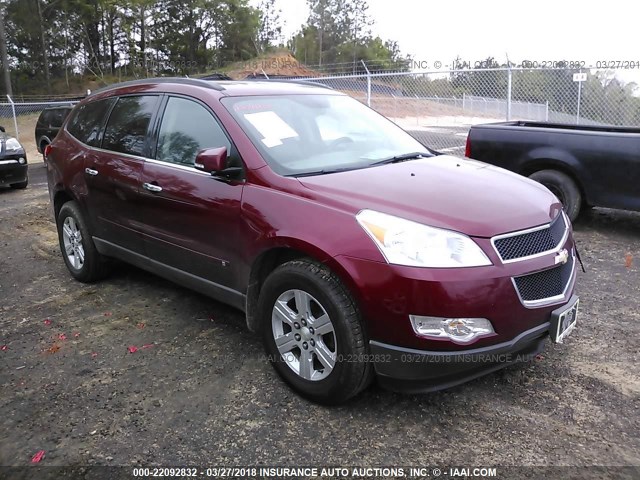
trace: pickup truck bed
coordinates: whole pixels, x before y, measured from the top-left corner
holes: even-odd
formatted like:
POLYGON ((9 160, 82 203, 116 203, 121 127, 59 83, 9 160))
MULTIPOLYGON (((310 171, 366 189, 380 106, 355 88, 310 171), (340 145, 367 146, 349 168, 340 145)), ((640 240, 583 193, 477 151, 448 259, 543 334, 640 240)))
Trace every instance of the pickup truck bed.
POLYGON ((570 217, 573 221, 584 207, 597 206, 635 210, 640 210, 640 128, 629 127, 572 125, 537 122, 515 121, 472 126, 467 139, 466 156, 507 169, 536 180, 548 187, 563 203, 570 217))

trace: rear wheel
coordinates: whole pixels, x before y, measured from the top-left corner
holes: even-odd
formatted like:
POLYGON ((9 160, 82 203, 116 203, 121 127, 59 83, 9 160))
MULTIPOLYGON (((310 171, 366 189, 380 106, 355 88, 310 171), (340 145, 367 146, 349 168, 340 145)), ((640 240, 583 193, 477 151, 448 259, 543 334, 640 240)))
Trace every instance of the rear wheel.
POLYGON ((72 276, 79 281, 87 283, 102 279, 108 272, 108 260, 97 251, 88 227, 77 203, 71 200, 61 207, 57 220, 57 224, 60 248, 66 265, 72 276))
POLYGON ((51 143, 45 140, 43 142, 42 140, 40 147, 40 151, 42 154, 43 162, 45 162, 45 167, 46 165, 46 159, 45 152, 44 154, 46 147, 51 143))
POLYGON ((339 404, 354 396, 367 386, 371 379, 371 366, 366 355, 368 350, 358 308, 350 294, 338 278, 325 266, 310 260, 297 260, 280 265, 266 280, 261 291, 259 303, 259 313, 262 323, 264 345, 271 362, 278 373, 292 388, 302 395, 316 402, 326 404, 339 404))
POLYGON ((542 170, 532 174, 530 178, 542 184, 550 190, 560 201, 563 205, 565 212, 573 223, 580 213, 582 205, 582 196, 578 187, 571 177, 562 172, 555 170, 542 170))

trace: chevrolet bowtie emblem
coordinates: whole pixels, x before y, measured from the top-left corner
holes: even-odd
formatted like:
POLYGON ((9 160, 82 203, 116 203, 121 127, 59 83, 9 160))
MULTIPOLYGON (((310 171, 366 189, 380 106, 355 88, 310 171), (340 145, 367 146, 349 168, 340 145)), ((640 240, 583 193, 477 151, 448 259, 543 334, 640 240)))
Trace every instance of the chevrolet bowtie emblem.
POLYGON ((567 263, 569 258, 569 254, 568 250, 564 249, 563 249, 556 255, 555 259, 555 263, 556 265, 560 264, 564 264, 563 265, 567 263))

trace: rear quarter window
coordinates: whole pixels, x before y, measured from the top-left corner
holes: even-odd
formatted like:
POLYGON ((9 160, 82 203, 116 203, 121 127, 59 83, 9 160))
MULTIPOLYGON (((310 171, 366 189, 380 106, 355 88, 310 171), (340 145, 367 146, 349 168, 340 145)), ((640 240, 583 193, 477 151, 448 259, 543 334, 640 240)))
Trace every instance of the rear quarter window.
POLYGON ((100 137, 105 118, 115 99, 105 99, 83 104, 75 109, 66 130, 78 140, 90 146, 99 147, 101 139, 100 137))
POLYGON ((44 110, 41 114, 38 120, 38 125, 46 127, 54 127, 58 128, 63 124, 66 117, 71 110, 71 108, 63 107, 59 108, 44 110))
POLYGON ((59 127, 62 125, 70 110, 71 109, 65 108, 60 108, 51 111, 51 115, 48 121, 52 127, 59 127))
POLYGON ((43 126, 47 124, 48 124, 50 115, 49 116, 50 111, 44 110, 40 115, 37 121, 37 125, 39 126, 43 126))

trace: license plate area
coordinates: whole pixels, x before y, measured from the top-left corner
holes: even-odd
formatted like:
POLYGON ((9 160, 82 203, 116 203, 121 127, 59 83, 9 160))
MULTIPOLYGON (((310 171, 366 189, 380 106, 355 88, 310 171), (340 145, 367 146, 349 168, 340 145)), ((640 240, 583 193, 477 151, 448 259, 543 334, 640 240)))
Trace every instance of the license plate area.
POLYGON ((577 297, 573 297, 567 305, 551 313, 551 317, 550 336, 555 343, 563 343, 563 341, 572 331, 575 328, 577 320, 579 305, 579 300, 577 297))

